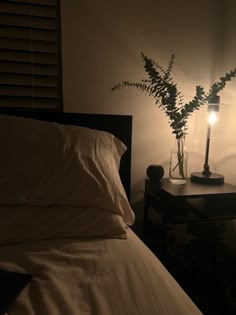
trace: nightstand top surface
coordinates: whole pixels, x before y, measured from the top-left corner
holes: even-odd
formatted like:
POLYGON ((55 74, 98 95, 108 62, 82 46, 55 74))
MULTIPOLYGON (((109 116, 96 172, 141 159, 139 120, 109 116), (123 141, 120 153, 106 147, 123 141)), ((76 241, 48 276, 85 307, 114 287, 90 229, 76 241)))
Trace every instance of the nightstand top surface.
POLYGON ((236 196, 236 186, 226 183, 219 185, 211 185, 195 183, 193 182, 188 178, 186 183, 182 185, 178 185, 174 184, 171 183, 168 178, 163 178, 160 182, 159 184, 155 184, 151 183, 149 179, 146 179, 146 184, 150 187, 150 191, 155 194, 155 185, 157 190, 157 191, 162 192, 169 195, 170 196, 175 197, 179 197, 192 198, 208 196, 216 195, 235 194, 236 196))

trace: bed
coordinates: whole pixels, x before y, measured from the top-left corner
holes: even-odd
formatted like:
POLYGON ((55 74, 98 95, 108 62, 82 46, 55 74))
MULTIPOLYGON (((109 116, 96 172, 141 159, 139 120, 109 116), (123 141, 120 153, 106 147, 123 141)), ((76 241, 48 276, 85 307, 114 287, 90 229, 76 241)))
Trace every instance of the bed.
POLYGON ((8 314, 25 315, 29 314, 108 315, 145 315, 168 315, 203 314, 197 307, 159 261, 131 229, 135 217, 129 202, 132 126, 132 116, 60 113, 26 112, 2 112, 0 116, 0 141, 1 145, 0 166, 0 268, 8 271, 32 275, 32 280, 28 283, 9 307, 8 314))

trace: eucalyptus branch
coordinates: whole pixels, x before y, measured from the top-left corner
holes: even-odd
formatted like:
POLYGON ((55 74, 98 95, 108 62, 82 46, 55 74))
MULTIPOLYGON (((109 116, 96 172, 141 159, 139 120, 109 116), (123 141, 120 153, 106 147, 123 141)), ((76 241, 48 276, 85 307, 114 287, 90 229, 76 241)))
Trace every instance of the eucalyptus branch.
POLYGON ((170 77, 171 72, 174 64, 175 55, 173 54, 172 53, 171 58, 169 62, 169 64, 166 71, 165 70, 164 80, 168 80, 170 77))
POLYGON ((124 81, 113 86, 111 91, 114 91, 124 87, 132 87, 137 89, 140 91, 145 93, 154 98, 155 102, 164 112, 172 129, 172 133, 175 134, 176 139, 184 138, 188 129, 187 123, 189 118, 195 110, 199 110, 205 103, 210 102, 212 98, 225 88, 227 82, 236 76, 236 69, 234 69, 220 78, 220 80, 211 85, 208 93, 205 92, 203 86, 197 85, 195 94, 192 100, 184 104, 184 99, 182 93, 178 89, 176 84, 171 76, 171 74, 174 64, 175 56, 173 53, 166 69, 166 70, 154 60, 148 57, 143 53, 141 53, 141 57, 144 63, 144 69, 148 76, 149 77, 138 82, 134 82, 124 81))

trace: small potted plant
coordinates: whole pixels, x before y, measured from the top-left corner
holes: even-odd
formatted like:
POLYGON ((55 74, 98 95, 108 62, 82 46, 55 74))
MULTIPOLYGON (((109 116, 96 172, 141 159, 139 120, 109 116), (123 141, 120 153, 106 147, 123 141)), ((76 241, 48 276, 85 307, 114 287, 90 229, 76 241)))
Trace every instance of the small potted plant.
POLYGON ((169 124, 176 139, 176 150, 175 154, 176 162, 171 161, 170 166, 170 178, 175 171, 176 183, 185 183, 187 167, 186 169, 184 149, 185 139, 188 128, 188 119, 192 113, 203 105, 209 102, 222 90, 223 90, 227 82, 236 75, 236 69, 234 69, 220 78, 218 81, 211 85, 208 92, 205 92, 204 88, 200 85, 196 85, 196 93, 192 100, 187 103, 184 103, 184 98, 182 93, 178 89, 176 84, 171 75, 175 59, 174 53, 171 57, 167 68, 165 69, 156 61, 148 57, 143 53, 141 53, 141 57, 144 63, 144 69, 148 77, 137 82, 124 81, 113 86, 111 91, 114 91, 126 87, 131 87, 143 92, 154 99, 155 104, 159 106, 164 112, 168 119, 169 124))

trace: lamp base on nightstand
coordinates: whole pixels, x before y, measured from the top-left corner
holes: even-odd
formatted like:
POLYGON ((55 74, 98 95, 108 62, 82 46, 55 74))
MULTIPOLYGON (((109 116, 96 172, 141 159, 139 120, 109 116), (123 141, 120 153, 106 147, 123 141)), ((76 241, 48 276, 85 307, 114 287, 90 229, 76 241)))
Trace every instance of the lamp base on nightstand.
POLYGON ((206 184, 213 185, 223 184, 224 182, 224 176, 220 174, 215 173, 211 173, 211 175, 207 176, 205 175, 201 172, 195 172, 191 174, 191 181, 202 184, 206 184))

